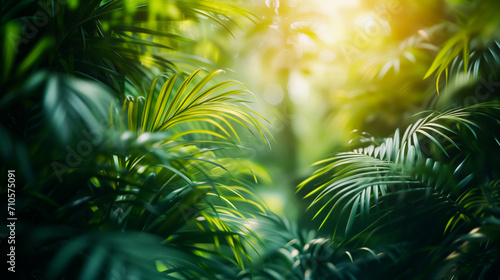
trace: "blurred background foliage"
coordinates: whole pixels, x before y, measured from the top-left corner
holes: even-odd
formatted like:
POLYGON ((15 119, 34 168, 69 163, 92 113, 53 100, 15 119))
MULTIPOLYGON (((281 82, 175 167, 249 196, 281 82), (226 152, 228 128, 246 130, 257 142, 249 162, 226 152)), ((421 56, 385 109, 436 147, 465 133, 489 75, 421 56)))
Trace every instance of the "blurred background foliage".
POLYGON ((0 128, 2 172, 16 167, 19 255, 17 276, 27 279, 392 279, 499 279, 499 261, 499 123, 500 3, 490 0, 401 1, 397 0, 315 1, 288 0, 216 1, 200 0, 22 1, 4 0, 1 12, 1 121, 0 128))

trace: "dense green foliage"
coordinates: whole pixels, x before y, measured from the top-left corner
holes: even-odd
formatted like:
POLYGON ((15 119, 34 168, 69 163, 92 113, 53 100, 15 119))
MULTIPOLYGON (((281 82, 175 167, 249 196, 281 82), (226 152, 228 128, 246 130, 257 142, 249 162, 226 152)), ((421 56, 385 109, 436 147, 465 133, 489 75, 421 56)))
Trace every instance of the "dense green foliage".
MULTIPOLYGON (((328 47, 308 22, 318 16, 293 1, 263 1, 253 5, 253 14, 238 2, 205 0, 15 1, 2 1, 0 55, 2 63, 0 107, 1 172, 16 169, 16 275, 7 279, 465 279, 500 279, 500 106, 498 96, 500 73, 500 3, 488 0, 405 3, 406 7, 432 8, 435 14, 405 29, 396 21, 408 13, 394 12, 394 36, 375 38, 371 49, 341 45, 344 56, 321 63, 340 65, 347 73, 342 85, 332 85, 315 63, 321 56, 295 46, 306 36, 324 48, 328 47), (269 123, 252 107, 256 98, 249 88, 217 67, 228 64, 224 44, 216 40, 241 40, 236 31, 246 33, 246 41, 260 43, 262 78, 273 80, 284 100, 277 102, 283 120, 269 123), (257 193, 261 183, 290 186, 301 180, 296 191, 309 204, 303 218, 318 221, 318 229, 275 214, 257 193), (314 104, 322 108, 314 117, 315 107, 300 111, 292 81, 307 74, 322 94, 314 104), (316 173, 303 179, 299 157, 305 147, 319 145, 312 153, 334 151, 333 156, 323 155, 316 173), (259 160, 278 165, 284 182, 272 182, 259 160), (346 138, 345 130, 357 125, 361 131, 349 144, 337 144, 346 138), (296 129, 312 118, 324 120, 314 129, 296 129), (266 146, 264 154, 250 157, 247 146, 266 146), (347 105, 347 109, 329 102, 328 93, 347 105), (335 116, 342 116, 343 122, 337 130, 335 116), (292 113, 309 112, 302 120, 292 113), (283 126, 275 133, 267 127, 283 126), (296 131, 311 131, 310 135, 302 135, 296 131), (343 136, 323 136, 337 132, 343 136)), ((256 43, 240 50, 251 58, 256 43)), ((9 191, 2 187, 2 197, 9 191)))
MULTIPOLYGON (((427 110, 415 115, 401 136, 399 129, 389 138, 374 137, 368 134, 360 135, 352 144, 357 147, 351 152, 342 152, 317 163, 323 166, 312 176, 299 185, 299 191, 307 190, 305 197, 311 199, 309 208, 314 209, 314 218, 321 217, 321 226, 330 228, 334 238, 350 246, 359 244, 387 252, 392 247, 398 248, 389 264, 384 265, 383 274, 374 274, 367 278, 382 278, 401 279, 406 278, 429 279, 498 279, 500 266, 498 233, 500 229, 499 170, 500 136, 498 132, 500 117, 498 102, 498 70, 499 64, 498 31, 498 3, 493 1, 460 2, 451 4, 457 18, 428 28, 426 34, 443 34, 447 36, 424 78, 436 73, 434 90, 429 89, 432 97, 427 110)), ((388 70, 399 71, 399 60, 391 60, 377 66, 368 61, 374 75, 372 79, 383 79, 388 70)), ((416 56, 410 50, 404 56, 417 64, 416 56)))
POLYGON ((21 278, 50 279, 115 279, 124 277, 189 279, 203 277, 210 278, 234 272, 224 266, 231 264, 242 268, 248 265, 250 251, 261 238, 246 225, 247 212, 266 213, 265 207, 251 192, 248 184, 261 176, 251 171, 252 164, 230 154, 239 154, 237 126, 256 131, 256 138, 266 142, 267 133, 261 124, 262 119, 244 105, 252 100, 252 96, 244 86, 234 81, 215 82, 214 77, 222 71, 203 74, 198 70, 188 76, 165 55, 158 55, 157 49, 167 49, 174 53, 188 39, 168 29, 169 24, 154 29, 151 23, 204 16, 249 16, 235 6, 205 1, 181 1, 171 4, 179 14, 153 14, 145 1, 97 1, 81 2, 75 6, 45 0, 45 20, 32 38, 25 36, 26 19, 38 22, 39 7, 29 2, 8 1, 4 3, 2 21, 3 36, 2 123, 2 169, 16 169, 18 173, 17 189, 18 247, 17 275, 21 278), (144 37, 153 36, 164 38, 160 44, 144 37))

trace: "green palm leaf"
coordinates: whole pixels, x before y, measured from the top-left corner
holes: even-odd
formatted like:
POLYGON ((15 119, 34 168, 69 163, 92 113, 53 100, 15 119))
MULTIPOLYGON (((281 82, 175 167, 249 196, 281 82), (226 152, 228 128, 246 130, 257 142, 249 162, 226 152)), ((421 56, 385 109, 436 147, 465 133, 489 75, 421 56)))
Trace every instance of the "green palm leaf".
POLYGON ((466 2, 462 6, 468 13, 457 13, 463 16, 462 20, 458 20, 459 24, 454 24, 450 23, 449 26, 455 31, 449 39, 445 41, 439 52, 424 77, 425 79, 435 72, 436 78, 436 89, 439 94, 439 82, 444 72, 446 83, 448 82, 450 74, 458 75, 462 71, 464 75, 477 79, 482 64, 488 65, 481 68, 489 70, 493 68, 495 73, 498 71, 497 66, 498 62, 497 58, 498 54, 497 46, 498 34, 486 30, 496 30, 500 23, 500 18, 492 11, 499 7, 497 2, 483 1, 466 2))
MULTIPOLYGON (((257 128, 262 138, 267 142, 264 132, 268 132, 259 120, 251 115, 259 116, 255 112, 237 103, 245 104, 251 102, 243 97, 251 92, 243 88, 233 88, 240 85, 237 81, 228 81, 216 84, 203 91, 204 86, 214 77, 223 71, 219 70, 206 75, 200 82, 193 82, 201 70, 197 70, 187 78, 176 90, 174 89, 178 75, 174 75, 166 81, 157 96, 155 93, 156 85, 158 78, 155 79, 145 100, 141 96, 134 99, 127 98, 123 105, 122 114, 127 116, 126 121, 128 129, 139 133, 148 132, 160 132, 168 130, 186 123, 201 122, 209 125, 222 132, 222 134, 216 133, 210 130, 185 130, 182 135, 186 135, 194 133, 199 134, 211 135, 223 140, 233 136, 239 139, 231 122, 234 122, 247 128, 253 127, 257 128)), ((177 134, 173 137, 182 137, 177 134)), ((166 138, 165 142, 170 141, 166 138)))
MULTIPOLYGON (((373 145, 350 152, 338 154, 334 157, 317 164, 327 164, 298 186, 298 192, 314 182, 317 186, 304 197, 314 197, 309 208, 321 202, 321 206, 314 216, 315 218, 325 211, 329 210, 320 226, 321 228, 331 216, 339 219, 335 227, 335 233, 342 220, 346 223, 345 228, 345 234, 349 233, 357 216, 367 217, 372 207, 378 205, 379 199, 393 193, 404 192, 426 188, 444 197, 448 197, 466 186, 474 175, 463 171, 463 161, 457 165, 453 166, 441 164, 432 158, 431 154, 423 152, 424 145, 430 151, 429 144, 433 145, 446 156, 452 148, 460 149, 453 136, 457 133, 446 125, 450 122, 474 135, 478 125, 469 119, 471 112, 477 108, 465 108, 432 113, 428 116, 420 119, 408 127, 400 139, 398 130, 392 138, 388 138, 382 143, 378 145, 373 145)), ((497 110, 497 106, 491 105, 497 110)))

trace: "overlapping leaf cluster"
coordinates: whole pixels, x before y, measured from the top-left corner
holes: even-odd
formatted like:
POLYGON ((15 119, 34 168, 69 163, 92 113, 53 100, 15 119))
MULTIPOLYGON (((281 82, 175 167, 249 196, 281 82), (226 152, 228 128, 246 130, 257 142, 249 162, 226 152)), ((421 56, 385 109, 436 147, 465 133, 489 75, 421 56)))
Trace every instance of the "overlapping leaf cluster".
POLYGON ((0 107, 3 111, 0 126, 2 170, 17 169, 17 201, 19 257, 17 264, 18 276, 22 278, 73 279, 195 279, 232 278, 237 268, 247 267, 262 241, 260 236, 248 226, 248 219, 257 213, 266 213, 266 205, 250 191, 257 179, 268 178, 264 170, 245 158, 239 134, 248 130, 267 144, 268 133, 262 125, 262 118, 247 107, 253 96, 243 85, 235 81, 220 81, 214 77, 223 71, 184 73, 186 63, 197 69, 196 58, 180 63, 179 57, 190 57, 182 48, 197 43, 178 29, 180 23, 210 19, 224 27, 254 16, 235 5, 217 1, 39 1, 38 6, 29 1, 2 1, 2 67, 0 107), (27 35, 26 30, 33 27, 33 34, 27 35))
MULTIPOLYGON (((422 279, 488 279, 498 277, 498 248, 499 212, 498 181, 500 175, 498 171, 500 108, 498 104, 498 91, 494 82, 498 79, 498 51, 497 36, 498 16, 492 12, 498 4, 487 1, 475 1, 467 2, 448 3, 456 15, 456 20, 426 29, 435 31, 446 27, 459 32, 452 33, 443 44, 425 76, 436 73, 436 86, 439 94, 441 74, 446 73, 445 93, 435 99, 429 106, 434 109, 417 114, 418 118, 409 124, 402 135, 397 129, 392 137, 380 138, 362 136, 356 142, 357 148, 350 152, 337 153, 333 157, 317 162, 321 167, 297 188, 310 200, 309 210, 314 212, 314 218, 319 217, 323 219, 320 227, 328 228, 342 244, 362 244, 382 251, 393 245, 400 249, 383 269, 387 275, 399 279, 408 277, 422 279), (484 94, 484 86, 488 87, 488 93, 484 94)), ((391 67, 398 73, 398 64, 390 61, 377 68, 375 63, 368 63, 372 79, 377 73, 381 79, 391 67)), ((415 57, 404 55, 415 63, 415 57)))

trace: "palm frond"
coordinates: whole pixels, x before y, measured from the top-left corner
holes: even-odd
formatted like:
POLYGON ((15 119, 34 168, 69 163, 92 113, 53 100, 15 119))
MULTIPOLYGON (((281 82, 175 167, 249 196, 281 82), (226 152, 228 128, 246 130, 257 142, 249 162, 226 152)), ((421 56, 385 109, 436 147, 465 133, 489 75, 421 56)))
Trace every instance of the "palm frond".
POLYGON ((125 122, 128 129, 140 133, 147 133, 168 131, 185 123, 201 122, 214 127, 210 129, 198 129, 186 130, 165 140, 164 144, 173 141, 180 137, 192 134, 210 135, 222 140, 226 140, 231 137, 238 137, 231 122, 236 123, 246 128, 256 127, 262 138, 267 142, 264 132, 269 132, 257 118, 252 116, 257 114, 246 107, 237 103, 245 104, 251 101, 243 97, 251 92, 241 87, 241 84, 235 81, 228 81, 216 84, 204 90, 205 85, 215 76, 223 71, 221 69, 206 75, 200 82, 195 82, 195 78, 201 70, 197 70, 192 74, 175 90, 176 82, 178 75, 174 75, 166 81, 157 96, 155 92, 158 77, 154 80, 147 97, 128 98, 124 101, 122 113, 125 117, 125 122), (212 132, 217 129, 220 133, 212 132), (233 88, 237 85, 241 88, 233 88))
POLYGON ((461 71, 465 75, 476 79, 481 71, 487 71, 493 69, 497 74, 498 54, 498 49, 497 42, 499 38, 499 34, 488 30, 496 30, 500 23, 500 19, 492 10, 499 8, 498 3, 483 1, 464 3, 471 12, 467 12, 464 16, 463 23, 459 18, 458 25, 450 24, 456 32, 444 43, 424 77, 425 79, 435 72, 436 80, 436 89, 439 94, 439 85, 443 72, 445 75, 445 81, 448 82, 450 75, 458 75, 461 71))
POLYGON ((116 233, 109 233, 99 232, 81 235, 71 240, 60 249, 48 269, 47 279, 73 278, 84 279, 104 279, 127 276, 148 277, 148 279, 193 279, 196 273, 201 275, 203 271, 194 259, 200 259, 195 256, 168 245, 161 245, 161 239, 154 235, 136 232, 116 233), (69 271, 68 267, 78 268, 69 271))
POLYGON ((321 206, 314 216, 315 218, 325 211, 328 211, 321 225, 322 227, 332 215, 338 220, 335 226, 335 233, 341 222, 345 224, 345 234, 349 233, 357 216, 367 217, 371 209, 378 204, 380 198, 394 193, 425 189, 445 197, 455 194, 469 183, 474 175, 466 170, 462 170, 464 159, 460 162, 451 165, 443 164, 435 160, 442 158, 433 156, 429 144, 436 146, 435 154, 442 153, 446 155, 453 149, 458 150, 459 146, 452 136, 457 133, 446 125, 450 123, 469 131, 473 136, 479 125, 467 118, 475 108, 464 108, 462 109, 453 109, 443 112, 435 112, 426 117, 420 119, 408 127, 400 139, 398 130, 392 138, 388 138, 379 145, 373 145, 350 152, 340 153, 332 158, 318 162, 317 164, 327 164, 298 186, 298 191, 303 190, 307 184, 316 183, 316 187, 304 197, 315 197, 308 208, 323 202, 321 206))
POLYGON ((462 194, 457 200, 457 204, 463 208, 463 211, 456 213, 448 222, 445 229, 447 231, 452 231, 462 222, 466 222, 467 224, 478 225, 480 220, 493 216, 497 216, 500 212, 500 190, 498 181, 495 181, 470 188, 470 189, 462 194))
POLYGON ((320 237, 313 231, 298 228, 296 224, 290 222, 285 218, 281 218, 269 213, 269 215, 258 218, 256 222, 263 234, 272 240, 272 247, 268 249, 262 260, 250 269, 242 270, 241 277, 252 277, 252 279, 270 279, 281 280, 293 278, 298 279, 321 279, 325 278, 346 279, 362 278, 367 276, 366 271, 370 271, 374 278, 374 273, 380 269, 382 261, 392 261, 391 253, 380 256, 374 251, 366 247, 351 249, 333 242, 328 238, 320 237))
POLYGON ((400 74, 400 69, 405 69, 405 65, 410 64, 408 63, 414 64, 421 60, 429 56, 425 51, 438 51, 438 48, 427 41, 428 36, 433 34, 441 26, 437 26, 426 30, 420 30, 418 34, 409 37, 400 43, 399 46, 388 48, 378 52, 369 52, 367 55, 371 58, 367 59, 363 56, 359 57, 365 61, 359 70, 362 74, 363 79, 367 81, 371 81, 376 78, 378 79, 382 79, 388 75, 391 70, 397 75, 400 74))
MULTIPOLYGON (((175 53, 197 42, 176 30, 175 25, 188 20, 210 19, 222 25, 228 30, 227 22, 243 24, 243 19, 256 20, 255 16, 238 6, 228 3, 212 1, 160 1, 166 8, 150 7, 155 1, 126 1, 114 0, 102 3, 98 1, 80 2, 77 9, 72 9, 67 5, 40 3, 45 9, 47 23, 39 27, 31 26, 35 35, 26 38, 22 30, 22 20, 40 11, 26 5, 27 1, 14 6, 12 12, 2 17, 2 28, 6 44, 2 44, 2 61, 6 61, 1 79, 2 85, 9 85, 8 80, 18 79, 28 74, 33 69, 46 68, 98 81, 113 89, 115 93, 125 94, 126 89, 145 94, 150 79, 157 68, 174 73, 182 72, 169 56, 169 52, 160 53, 161 49, 175 53)), ((174 60, 179 61, 178 54, 174 60)))

